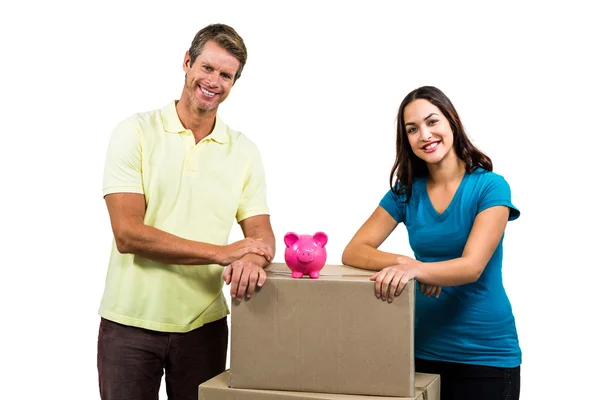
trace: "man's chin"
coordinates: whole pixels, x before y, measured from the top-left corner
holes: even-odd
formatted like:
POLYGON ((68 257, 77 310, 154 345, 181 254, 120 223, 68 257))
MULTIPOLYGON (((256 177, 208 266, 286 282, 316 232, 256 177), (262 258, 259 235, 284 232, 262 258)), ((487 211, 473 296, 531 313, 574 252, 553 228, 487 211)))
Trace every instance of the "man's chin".
POLYGON ((218 108, 219 103, 216 102, 212 103, 208 103, 201 101, 199 101, 195 100, 194 103, 197 108, 201 111, 205 112, 212 111, 218 108))

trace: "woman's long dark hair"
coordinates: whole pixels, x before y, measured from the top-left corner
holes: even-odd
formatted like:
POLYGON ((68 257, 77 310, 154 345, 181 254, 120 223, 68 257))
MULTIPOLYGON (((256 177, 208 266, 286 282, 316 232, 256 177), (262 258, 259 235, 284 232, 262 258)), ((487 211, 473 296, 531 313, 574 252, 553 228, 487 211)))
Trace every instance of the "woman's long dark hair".
POLYGON ((467 136, 457 112, 449 98, 438 88, 431 86, 423 86, 412 91, 403 100, 399 108, 397 119, 396 158, 390 174, 390 186, 393 192, 398 195, 406 195, 405 202, 409 202, 412 192, 413 180, 418 177, 428 176, 427 163, 415 155, 408 141, 404 118, 404 111, 407 105, 417 99, 425 99, 437 107, 449 121, 453 134, 454 142, 453 146, 458 157, 466 163, 466 173, 471 173, 478 167, 490 171, 494 169, 490 158, 475 147, 467 136))

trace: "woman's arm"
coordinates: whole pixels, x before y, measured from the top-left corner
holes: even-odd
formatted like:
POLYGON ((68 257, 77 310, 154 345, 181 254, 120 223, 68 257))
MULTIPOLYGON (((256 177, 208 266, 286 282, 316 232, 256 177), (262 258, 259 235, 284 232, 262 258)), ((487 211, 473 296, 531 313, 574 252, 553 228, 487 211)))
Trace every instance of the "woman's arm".
POLYGON ((360 228, 345 248, 342 257, 342 263, 347 265, 365 269, 378 271, 386 267, 409 261, 414 261, 412 258, 402 255, 385 252, 377 249, 387 238, 397 226, 398 222, 382 207, 378 206, 367 220, 360 228))
POLYGON ((433 262, 425 262, 411 261, 386 268, 375 274, 370 278, 376 281, 376 295, 384 298, 400 294, 405 284, 414 279, 429 285, 444 286, 456 286, 477 281, 498 245, 501 239, 508 221, 509 213, 509 208, 505 206, 493 206, 479 213, 475 219, 472 229, 461 257, 447 261, 433 262))

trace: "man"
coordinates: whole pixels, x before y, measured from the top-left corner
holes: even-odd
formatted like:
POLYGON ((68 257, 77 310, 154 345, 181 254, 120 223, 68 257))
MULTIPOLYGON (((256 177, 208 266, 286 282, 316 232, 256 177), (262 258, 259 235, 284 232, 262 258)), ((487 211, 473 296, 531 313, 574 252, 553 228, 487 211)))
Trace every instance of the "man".
POLYGON ((98 341, 98 360, 99 386, 102 399, 157 399, 163 370, 169 399, 196 399, 198 385, 225 370, 228 338, 227 316, 229 310, 222 291, 223 280, 229 285, 231 296, 239 300, 250 297, 264 283, 266 275, 263 269, 274 257, 275 241, 267 209, 263 166, 258 148, 244 135, 229 128, 217 115, 217 110, 241 75, 247 56, 246 47, 241 37, 229 26, 218 24, 208 26, 198 32, 184 58, 185 84, 180 98, 159 110, 136 114, 120 123, 111 136, 106 160, 103 191, 114 235, 114 239, 103 297, 99 310, 101 318, 98 341), (245 238, 232 244, 226 244, 234 218, 240 225, 245 238))

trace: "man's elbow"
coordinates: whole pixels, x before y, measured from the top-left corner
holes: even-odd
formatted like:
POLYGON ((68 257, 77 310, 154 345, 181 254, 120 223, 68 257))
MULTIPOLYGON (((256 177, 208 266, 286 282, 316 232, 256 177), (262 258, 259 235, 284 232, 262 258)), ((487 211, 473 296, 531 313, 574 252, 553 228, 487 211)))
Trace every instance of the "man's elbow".
POLYGON ((126 229, 121 229, 114 232, 115 243, 118 251, 122 254, 130 254, 134 252, 134 245, 135 241, 132 232, 126 229))

